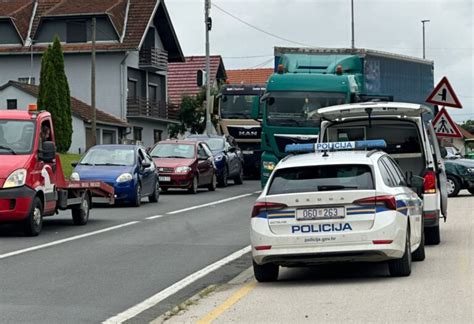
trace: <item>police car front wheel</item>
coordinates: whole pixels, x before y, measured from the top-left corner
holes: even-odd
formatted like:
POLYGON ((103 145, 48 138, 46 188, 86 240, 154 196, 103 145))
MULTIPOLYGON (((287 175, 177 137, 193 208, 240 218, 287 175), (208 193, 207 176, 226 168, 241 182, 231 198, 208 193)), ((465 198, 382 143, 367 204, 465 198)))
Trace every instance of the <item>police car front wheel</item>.
POLYGON ((254 275, 255 277, 258 282, 272 282, 277 280, 278 278, 279 270, 279 266, 275 264, 270 263, 261 265, 259 265, 253 261, 253 265, 254 275))

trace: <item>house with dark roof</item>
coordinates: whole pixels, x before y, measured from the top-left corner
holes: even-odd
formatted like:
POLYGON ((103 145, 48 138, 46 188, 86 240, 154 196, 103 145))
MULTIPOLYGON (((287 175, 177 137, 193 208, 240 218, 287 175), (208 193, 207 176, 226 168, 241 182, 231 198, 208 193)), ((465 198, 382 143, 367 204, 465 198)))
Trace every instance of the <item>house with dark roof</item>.
MULTIPOLYGON (((91 106, 71 96, 71 106, 73 130, 72 144, 69 150, 70 153, 83 153, 88 147, 92 146, 92 130, 91 125, 93 112, 91 106)), ((0 102, 5 102, 7 106, 0 106, 0 109, 11 109, 26 110, 29 104, 37 102, 40 87, 15 81, 10 81, 0 87, 0 102)), ((100 109, 96 109, 97 133, 98 142, 105 144, 116 144, 120 142, 120 134, 125 133, 131 129, 131 125, 117 117, 111 114, 105 112, 100 109)))
MULTIPOLYGON (((168 89, 169 103, 176 107, 180 106, 183 95, 195 96, 203 89, 197 85, 197 72, 201 70, 205 71, 206 65, 206 56, 189 56, 191 57, 186 57, 184 62, 170 63, 168 73, 168 89)), ((225 82, 227 75, 221 55, 214 55, 210 57, 210 80, 211 86, 217 87, 221 83, 225 82)))
MULTIPOLYGON (((38 85, 41 63, 41 55, 57 34, 60 38, 65 56, 65 67, 72 96, 87 104, 91 104, 91 79, 92 19, 96 18, 96 105, 105 112, 131 125, 133 129, 118 134, 119 138, 139 141, 148 146, 167 136, 167 125, 176 122, 177 115, 175 110, 169 108, 167 96, 169 65, 174 62, 184 62, 184 57, 168 13, 164 0, 0 0, 0 84, 4 84, 12 80, 38 85)), ((6 102, 0 102, 0 107, 6 106, 6 102)))

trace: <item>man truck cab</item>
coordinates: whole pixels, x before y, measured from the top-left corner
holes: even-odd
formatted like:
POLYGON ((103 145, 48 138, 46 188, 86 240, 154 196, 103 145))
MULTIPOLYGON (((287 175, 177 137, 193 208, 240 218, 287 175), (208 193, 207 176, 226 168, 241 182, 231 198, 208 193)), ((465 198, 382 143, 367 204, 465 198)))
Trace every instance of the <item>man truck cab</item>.
POLYGON ((321 119, 320 142, 352 141, 376 139, 384 139, 387 143, 386 151, 399 165, 405 174, 405 179, 411 179, 413 175, 424 178, 424 185, 423 192, 418 192, 423 201, 423 213, 426 244, 436 244, 440 243, 439 218, 447 218, 447 189, 445 168, 435 133, 431 123, 426 121, 425 115, 431 114, 431 110, 424 105, 394 102, 367 102, 327 107, 318 110, 318 115, 321 119))

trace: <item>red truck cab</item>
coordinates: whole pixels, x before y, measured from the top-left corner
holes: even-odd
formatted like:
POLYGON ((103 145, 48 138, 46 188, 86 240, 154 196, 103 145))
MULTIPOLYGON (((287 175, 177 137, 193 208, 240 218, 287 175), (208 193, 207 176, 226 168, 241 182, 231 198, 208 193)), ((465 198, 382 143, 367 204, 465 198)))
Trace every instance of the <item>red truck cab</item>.
MULTIPOLYGON (((11 222, 22 222, 25 234, 31 236, 37 236, 42 229, 43 216, 52 216, 60 209, 72 208, 73 223, 81 226, 87 222, 94 189, 90 188, 90 183, 70 183, 65 181, 60 161, 55 151, 55 135, 50 112, 0 110, 0 223, 11 222)), ((113 202, 113 188, 99 183, 96 188, 103 187, 113 202)))

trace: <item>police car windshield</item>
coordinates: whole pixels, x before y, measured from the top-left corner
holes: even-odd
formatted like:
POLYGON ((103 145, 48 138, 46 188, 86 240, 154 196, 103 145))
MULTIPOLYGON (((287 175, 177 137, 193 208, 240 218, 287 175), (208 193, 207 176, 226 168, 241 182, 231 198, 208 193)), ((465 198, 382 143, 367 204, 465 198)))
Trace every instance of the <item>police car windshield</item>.
POLYGON ((157 145, 151 152, 151 156, 157 158, 185 158, 190 159, 195 157, 194 149, 194 145, 192 144, 167 143, 162 143, 157 145))
POLYGON ((225 119, 247 119, 251 117, 251 113, 253 102, 254 95, 222 95, 220 102, 220 109, 221 117, 225 119))
POLYGON ((34 123, 30 121, 10 120, 2 120, 0 123, 0 155, 27 154, 31 152, 33 147, 34 132, 35 128, 34 123))
POLYGON ((101 147, 99 148, 94 148, 90 149, 81 161, 80 164, 84 165, 107 166, 131 166, 135 164, 135 154, 133 149, 129 148, 102 147, 101 147))
POLYGON ((354 190, 369 190, 374 189, 374 183, 371 168, 366 165, 323 165, 321 166, 311 166, 287 168, 276 170, 268 191, 268 195, 325 191, 354 190))

